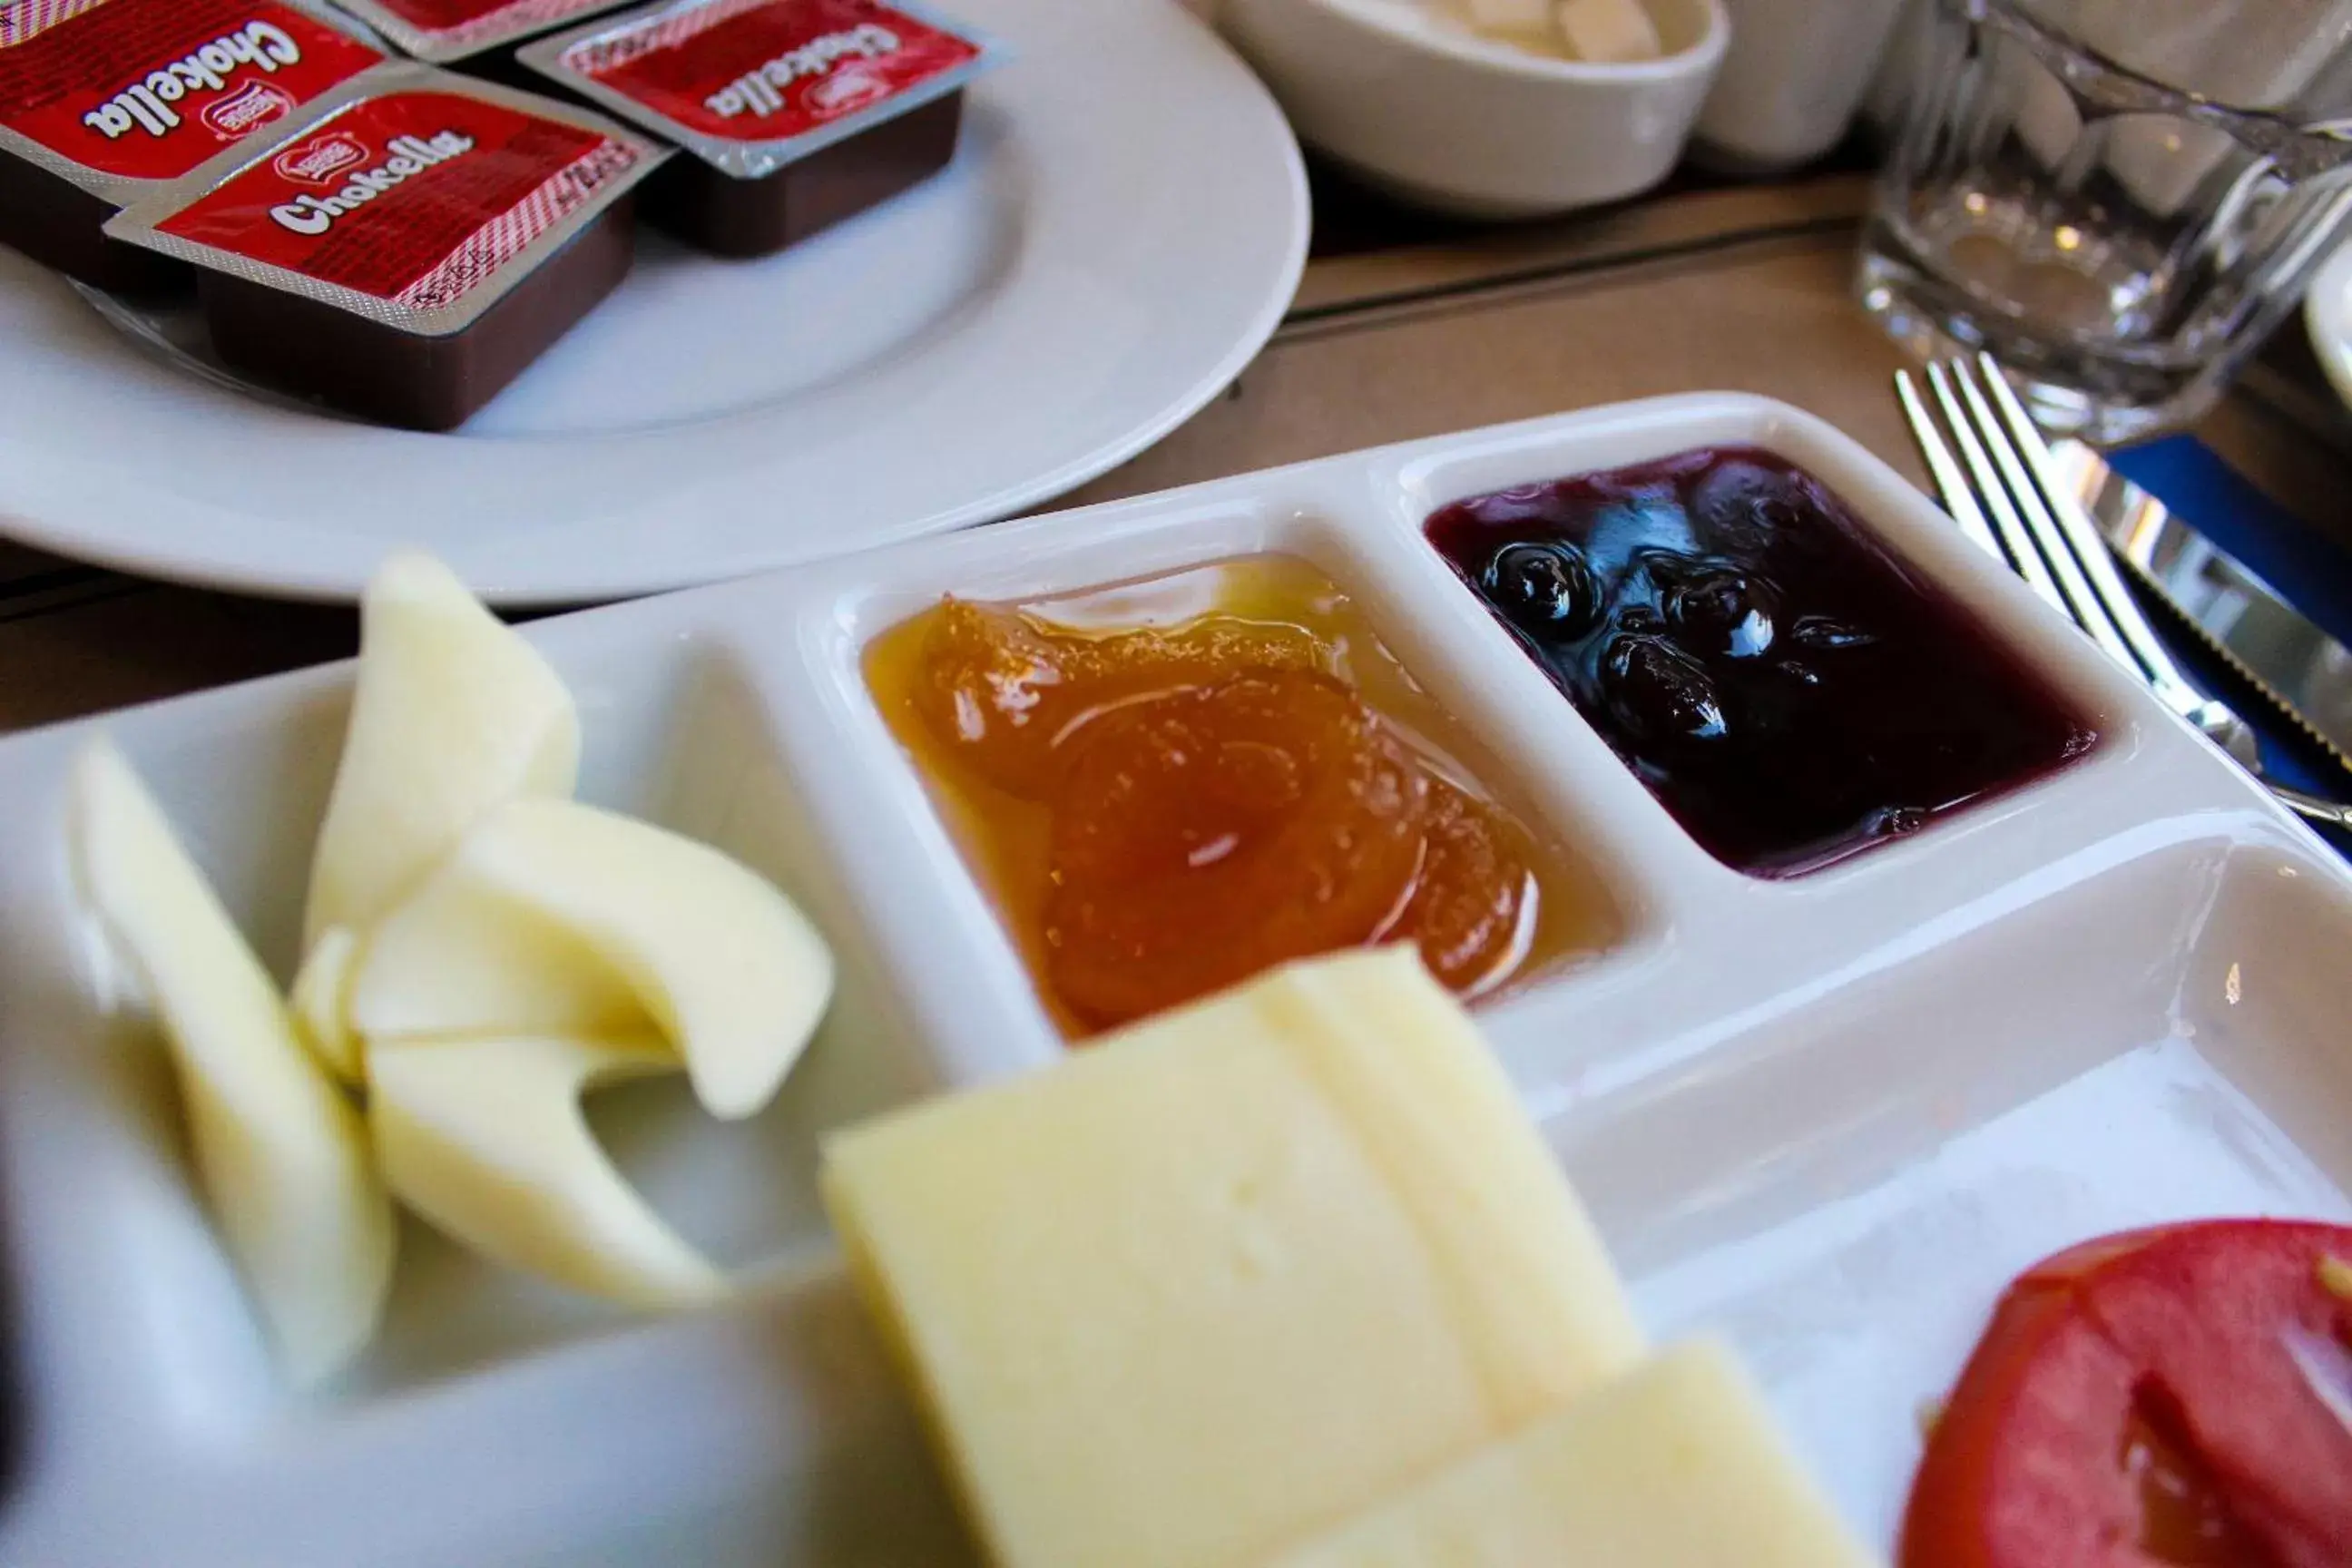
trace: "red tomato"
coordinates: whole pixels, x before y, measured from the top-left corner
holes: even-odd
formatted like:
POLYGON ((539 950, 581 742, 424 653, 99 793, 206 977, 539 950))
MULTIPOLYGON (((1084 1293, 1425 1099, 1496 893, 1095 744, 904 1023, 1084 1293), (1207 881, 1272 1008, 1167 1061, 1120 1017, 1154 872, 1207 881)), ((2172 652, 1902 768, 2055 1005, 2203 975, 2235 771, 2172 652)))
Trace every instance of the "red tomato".
POLYGON ((2104 1238, 2061 1253, 2026 1271, 2005 1294, 1929 1440, 1904 1527, 1902 1568, 2347 1568, 2352 1552, 2352 1304, 2328 1289, 2319 1266, 2329 1256, 2352 1263, 2352 1228, 2266 1221, 2221 1221, 2156 1228, 2104 1238))

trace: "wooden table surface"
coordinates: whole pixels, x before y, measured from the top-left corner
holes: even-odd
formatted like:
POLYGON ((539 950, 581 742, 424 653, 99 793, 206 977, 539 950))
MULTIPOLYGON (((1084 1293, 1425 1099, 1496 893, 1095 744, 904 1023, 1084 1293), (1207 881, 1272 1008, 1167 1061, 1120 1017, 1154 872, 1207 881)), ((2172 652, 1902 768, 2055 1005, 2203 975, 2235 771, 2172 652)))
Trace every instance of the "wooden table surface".
MULTIPOLYGON (((1906 357, 1851 300, 1852 256, 1867 179, 1843 172, 1770 184, 1684 191, 1561 221, 1482 230, 1419 221, 1318 180, 1318 246, 1291 313, 1266 350, 1229 391, 1152 449, 1055 504, 1085 504, 1401 439, 1630 398, 1703 389, 1737 389, 1782 398, 1831 420, 1917 480, 1923 477, 1888 384, 1906 357)), ((355 647, 356 620, 348 609, 280 603, 155 584, 0 543, 0 730, 24 728, 347 656, 355 647)), ((2344 527, 2340 499, 2352 474, 2352 426, 2317 381, 2295 322, 2261 368, 2197 432, 2288 510, 2326 530, 2344 527)))

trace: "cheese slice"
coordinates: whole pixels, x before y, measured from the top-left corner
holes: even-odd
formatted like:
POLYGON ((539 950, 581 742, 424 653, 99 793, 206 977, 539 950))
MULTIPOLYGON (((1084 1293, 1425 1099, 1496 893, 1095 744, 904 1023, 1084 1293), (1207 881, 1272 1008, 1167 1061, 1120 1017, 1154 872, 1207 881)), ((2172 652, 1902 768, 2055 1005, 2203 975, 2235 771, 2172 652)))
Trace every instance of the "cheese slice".
POLYGON ((677 1047, 699 1100, 716 1116, 740 1120, 766 1106, 811 1040, 832 999, 835 969, 829 946, 802 911, 767 879, 711 847, 634 818, 564 800, 515 799, 489 813, 369 938, 349 983, 349 1019, 372 1049, 385 1040, 496 1036, 611 1037, 651 1025, 677 1047))
POLYGON ((1643 1341, 1599 1239, 1465 1013, 1404 947, 1297 964, 1242 989, 1137 1026, 1028 1079, 905 1111, 835 1138, 825 1151, 824 1194, 863 1287, 901 1348, 978 1527, 1003 1568, 1219 1568, 1256 1563, 1634 1364, 1643 1341))
POLYGON ((1584 62, 1613 64, 1656 59, 1664 52, 1654 21, 1639 0, 1559 0, 1552 16, 1561 41, 1574 58, 1584 62))
POLYGON ((367 1058, 373 1086, 368 1112, 381 1166, 393 1193, 413 1210, 488 1258, 647 1310, 698 1305, 727 1294, 726 1278, 669 1227, 611 1163, 586 1122, 580 1098, 594 1087, 683 1069, 675 1053, 658 1039, 604 1041, 511 1037, 374 1044, 367 1058))
POLYGON ((1853 1541, 1781 1440, 1764 1401, 1728 1351, 1712 1341, 1686 1342, 1437 1475, 1323 1538, 1277 1558, 1269 1568, 1866 1568, 1874 1560, 1853 1541))
POLYGON ((313 857, 304 926, 306 947, 335 926, 363 932, 450 852, 475 822, 501 803, 524 795, 570 796, 582 749, 577 707, 561 679, 534 647, 500 623, 446 565, 427 555, 404 551, 388 558, 369 581, 362 603, 362 646, 347 734, 313 857))
POLYGON ((73 847, 82 890, 144 992, 169 1046, 200 1187, 290 1378, 306 1386, 335 1373, 373 1337, 394 1262, 394 1213, 357 1111, 299 1038, 277 986, 125 758, 103 739, 80 754, 71 783, 73 847))
POLYGON ((351 973, 360 946, 351 929, 336 925, 320 933, 306 955, 289 992, 289 1004, 299 1037, 317 1060, 342 1083, 357 1086, 364 1081, 361 1040, 351 1026, 347 1005, 351 973))

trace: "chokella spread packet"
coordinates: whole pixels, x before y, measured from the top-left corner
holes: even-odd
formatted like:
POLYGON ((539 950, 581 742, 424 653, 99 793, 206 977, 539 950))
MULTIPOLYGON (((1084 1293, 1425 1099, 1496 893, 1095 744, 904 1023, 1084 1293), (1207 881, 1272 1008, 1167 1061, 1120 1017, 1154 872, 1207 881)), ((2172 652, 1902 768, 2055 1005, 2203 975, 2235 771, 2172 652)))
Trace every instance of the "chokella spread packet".
POLYGON ((307 104, 389 58, 362 26, 310 0, 0 0, 0 241, 96 286, 133 289, 157 286, 178 274, 158 257, 105 242, 100 228, 112 213, 215 157, 226 148, 278 125, 307 104))
POLYGON ((632 250, 631 191, 664 156, 651 143, 591 111, 415 65, 377 71, 320 101, 277 141, 215 159, 108 224, 108 234, 197 267, 199 296, 219 357, 238 370, 361 416, 418 428, 450 428, 478 409, 599 301, 628 271, 632 250))
POLYGON ((614 7, 626 0, 334 0, 337 5, 379 31, 406 56, 434 63, 448 63, 476 56, 614 7))
POLYGON ((896 195, 948 164, 957 144, 964 88, 1005 56, 1002 46, 909 0, 662 0, 656 4, 533 43, 518 53, 520 61, 572 93, 590 100, 685 150, 646 189, 647 217, 707 249, 730 257, 765 255, 896 195))

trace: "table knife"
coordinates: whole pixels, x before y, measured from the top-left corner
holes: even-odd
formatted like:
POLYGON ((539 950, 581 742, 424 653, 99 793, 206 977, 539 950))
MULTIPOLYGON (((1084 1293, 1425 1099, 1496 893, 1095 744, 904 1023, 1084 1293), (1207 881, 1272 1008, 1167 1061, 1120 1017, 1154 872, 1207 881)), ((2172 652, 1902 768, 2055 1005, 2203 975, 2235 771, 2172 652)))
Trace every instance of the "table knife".
POLYGON ((2062 476, 2126 565, 2172 609, 2179 623, 2266 700, 2275 718, 2290 726, 2335 765, 2335 777, 2323 781, 2332 794, 2352 794, 2352 653, 2245 564, 2153 495, 2110 468, 2095 450, 2070 440, 2052 447, 2062 476))

